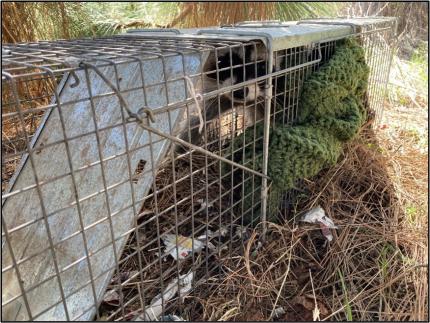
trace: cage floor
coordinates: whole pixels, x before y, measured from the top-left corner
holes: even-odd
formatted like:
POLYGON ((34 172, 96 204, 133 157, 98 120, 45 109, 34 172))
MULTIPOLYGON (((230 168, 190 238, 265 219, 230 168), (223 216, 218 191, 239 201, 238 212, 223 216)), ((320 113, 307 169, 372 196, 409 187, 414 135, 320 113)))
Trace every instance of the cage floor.
MULTIPOLYGON (((222 259, 227 255, 232 257, 243 252, 244 235, 247 231, 242 225, 242 215, 233 213, 235 208, 231 206, 231 196, 227 193, 223 197, 220 191, 230 191, 221 184, 218 161, 212 160, 200 154, 193 153, 191 164, 189 156, 176 159, 173 165, 170 158, 159 167, 155 183, 157 190, 156 199, 152 191, 142 206, 136 230, 132 233, 121 256, 119 270, 115 272, 99 309, 99 316, 114 320, 130 320, 143 313, 143 307, 148 306, 153 298, 161 293, 171 280, 192 271, 194 271, 193 288, 209 279, 213 279, 222 273, 222 259), (211 250, 206 248, 189 256, 185 259, 176 261, 171 255, 164 253, 165 246, 160 238, 167 234, 172 234, 195 238, 209 232, 220 232, 222 230, 223 234, 209 240, 215 248, 211 250), (200 187, 207 187, 206 183, 212 183, 207 190, 201 190, 200 187), (192 184, 187 175, 193 173, 192 184), (176 179, 176 185, 172 185, 174 175, 176 179)), ((166 315, 172 306, 177 309, 183 307, 177 296, 164 304, 166 315)))

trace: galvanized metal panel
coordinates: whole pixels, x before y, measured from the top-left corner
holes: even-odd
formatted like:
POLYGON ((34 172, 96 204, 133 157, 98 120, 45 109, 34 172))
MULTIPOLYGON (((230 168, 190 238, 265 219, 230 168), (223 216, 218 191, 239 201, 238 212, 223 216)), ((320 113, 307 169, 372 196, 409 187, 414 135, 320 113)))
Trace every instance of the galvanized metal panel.
POLYGON ((326 25, 322 26, 318 25, 296 25, 292 24, 287 27, 266 27, 262 28, 257 26, 246 27, 242 26, 226 28, 211 29, 220 34, 231 35, 238 35, 252 31, 256 32, 260 32, 271 40, 274 51, 301 46, 306 45, 310 43, 348 35, 352 33, 352 29, 350 26, 338 25, 340 26, 326 25))
MULTIPOLYGON (((122 126, 99 131, 100 151, 103 159, 126 152, 125 135, 131 148, 146 146, 130 154, 132 172, 141 160, 146 161, 145 172, 136 184, 130 182, 126 155, 102 163, 107 187, 123 182, 105 192, 103 182, 96 133, 67 141, 76 183, 76 196, 71 174, 62 176, 71 172, 68 162, 65 142, 34 153, 35 167, 40 184, 58 176, 62 178, 41 186, 42 203, 36 188, 8 197, 3 206, 3 216, 8 228, 15 228, 29 221, 40 220, 10 234, 11 244, 15 257, 19 260, 38 253, 38 255, 18 266, 26 289, 48 280, 26 294, 34 317, 58 301, 56 306, 37 318, 41 320, 65 320, 66 316, 54 268, 54 261, 49 245, 45 224, 43 220, 42 202, 48 216, 48 221, 54 244, 81 230, 76 197, 84 200, 79 203, 82 219, 85 227, 96 222, 101 222, 85 230, 93 276, 96 277, 115 264, 114 253, 108 216, 112 213, 113 233, 116 239, 132 228, 134 215, 132 204, 132 184, 137 200, 141 200, 147 193, 152 183, 152 174, 149 170, 160 162, 171 144, 165 140, 160 141, 152 146, 154 165, 151 161, 148 133, 135 123, 122 126), (76 170, 92 163, 96 164, 77 172, 76 170)), ((178 55, 165 58, 167 75, 163 75, 162 59, 145 60, 143 64, 143 82, 138 62, 117 65, 121 90, 147 86, 147 98, 141 88, 123 94, 131 110, 136 111, 144 106, 146 100, 150 108, 164 107, 168 103, 180 102, 186 98, 185 80, 172 80, 183 74, 182 57, 178 55), (168 79, 165 84, 155 84, 168 79)), ((79 260, 86 257, 83 236, 81 232, 72 238, 62 242, 55 247, 55 255, 60 269, 71 266, 60 275, 70 319, 90 320, 95 312, 95 307, 85 313, 94 303, 91 283, 82 288, 90 279, 87 259, 79 260), (80 288, 78 293, 68 296, 80 288)), ((53 108, 33 144, 38 147, 95 130, 84 71, 77 71, 80 85, 71 89, 72 80, 68 79, 60 93, 61 110, 64 119, 65 135, 62 130, 58 108, 53 108)), ((101 128, 122 123, 122 117, 118 99, 115 94, 94 99, 94 104, 97 126, 101 128)), ((13 186, 13 191, 21 190, 35 184, 33 168, 28 158, 23 158, 23 164, 13 186)), ((8 270, 2 275, 3 303, 21 293, 14 270, 8 270)), ((2 319, 15 320, 28 319, 22 296, 3 308, 2 319)), ((113 92, 94 71, 88 70, 92 95, 113 92)), ((199 54, 186 54, 184 58, 186 74, 197 74, 203 65, 199 54)), ((101 297, 113 273, 113 268, 94 281, 98 301, 101 297)), ((151 126, 170 134, 168 113, 156 114, 156 122, 151 126)), ((170 112, 171 125, 176 129, 182 119, 181 108, 170 112)), ((114 66, 101 67, 102 72, 114 85, 116 80, 114 66)), ((3 268, 11 266, 12 262, 8 248, 2 247, 3 268)), ((126 235, 115 242, 116 251, 119 256, 127 239, 126 235)), ((152 141, 159 139, 152 135, 152 141)))
POLYGON ((376 26, 379 24, 389 23, 393 23, 396 21, 396 17, 357 17, 355 18, 328 18, 306 19, 301 21, 301 23, 306 23, 313 24, 311 23, 324 24, 336 25, 347 24, 352 24, 358 26, 376 26))
MULTIPOLYGON (((246 36, 250 31, 259 32, 271 40, 274 51, 306 45, 315 42, 319 42, 349 35, 355 32, 354 26, 360 27, 380 24, 389 22, 393 22, 396 18, 388 17, 366 17, 362 18, 345 18, 341 19, 337 18, 329 19, 312 19, 279 23, 278 27, 276 23, 270 24, 264 24, 256 22, 241 24, 229 27, 223 27, 193 28, 180 30, 181 34, 176 34, 175 37, 180 38, 185 38, 189 37, 198 38, 209 38, 207 39, 221 38, 227 40, 238 40, 247 41, 257 39, 266 40, 263 38, 246 36), (212 33, 204 33, 209 30, 212 33), (214 31, 217 35, 213 35, 214 31)), ((152 32, 147 32, 143 30, 135 30, 131 34, 151 35, 155 37, 169 37, 162 33, 152 32)))
MULTIPOLYGON (((245 41, 260 40, 266 43, 267 38, 271 39, 274 51, 284 49, 305 45, 314 42, 348 35, 352 33, 352 27, 343 25, 339 26, 329 25, 325 26, 317 25, 297 25, 288 21, 288 27, 269 27, 259 28, 259 26, 241 26, 225 28, 213 27, 215 28, 193 29, 185 29, 180 35, 176 34, 172 37, 179 38, 212 39, 219 39, 231 41, 245 41), (249 31, 256 32, 254 36, 249 35, 249 31)), ((173 36, 162 33, 137 31, 126 35, 132 37, 136 35, 144 35, 145 37, 164 38, 170 38, 173 36)))
MULTIPOLYGON (((86 236, 90 253, 107 246, 91 256, 90 262, 95 276, 115 263, 113 246, 110 242, 110 225, 107 216, 111 213, 117 214, 112 218, 115 238, 120 236, 133 226, 133 210, 130 206, 132 188, 127 180, 129 176, 126 156, 119 157, 104 163, 106 187, 122 181, 126 182, 103 193, 104 189, 96 135, 91 134, 68 142, 73 170, 94 163, 95 165, 75 173, 77 193, 75 197, 73 181, 70 175, 41 186, 43 204, 47 214, 54 213, 48 220, 55 243, 80 230, 78 209, 75 203, 76 197, 83 199, 80 204, 84 226, 88 226, 96 221, 101 223, 86 230, 86 236)), ((196 34, 199 30, 191 31, 173 37, 182 38, 193 37, 203 39, 249 40, 254 39, 271 40, 273 50, 283 49, 350 35, 353 29, 350 23, 337 25, 325 20, 330 25, 322 25, 317 21, 307 21, 299 26, 293 23, 280 27, 243 26, 231 28, 215 28, 216 34, 196 34), (251 36, 242 34, 250 31, 256 32, 251 36)), ((35 188, 9 197, 4 203, 3 216, 9 229, 15 228, 29 221, 40 219, 37 223, 11 233, 11 245, 18 260, 37 253, 49 246, 45 225, 42 219, 42 204, 35 188)), ((164 107, 167 102, 182 101, 185 97, 185 85, 182 80, 172 81, 173 76, 182 74, 182 61, 178 55, 166 59, 168 75, 167 90, 163 85, 154 85, 164 79, 160 59, 144 62, 144 85, 149 86, 146 99, 142 89, 123 94, 133 111, 144 106, 145 98, 151 108, 164 107)), ((47 280, 44 284, 27 293, 33 316, 61 299, 51 254, 49 250, 19 265, 25 289, 47 280)), ((71 89, 69 79, 60 95, 65 123, 66 138, 95 130, 86 86, 84 72, 77 72, 82 84, 76 88, 71 89), (81 99, 80 103, 69 103, 81 99)), ((81 233, 55 247, 55 253, 60 269, 77 261, 60 276, 67 297, 90 280, 87 260, 80 261, 85 255, 83 238, 81 233)), ((104 158, 124 153, 126 135, 131 148, 148 143, 150 135, 134 124, 107 130, 99 132, 101 154, 104 158)), ((41 182, 69 173, 65 143, 44 150, 34 155, 37 172, 41 182)), ((97 124, 101 128, 121 122, 121 113, 117 97, 112 95, 94 99, 97 124)), ((66 299, 70 318, 90 319, 95 309, 82 314, 93 302, 91 284, 66 299)), ((58 140, 64 140, 64 135, 60 125, 58 109, 54 109, 47 117, 43 129, 37 134, 36 147, 58 140)), ((148 146, 130 154, 131 166, 133 171, 141 158, 146 161, 146 170, 156 166, 167 150, 169 143, 163 140, 152 147, 155 161, 152 165, 148 146)), ((118 66, 122 90, 143 85, 138 62, 118 66)), ((3 302, 21 293, 13 268, 4 272, 2 279, 4 295, 3 302)), ((30 161, 26 160, 16 178, 13 191, 18 191, 35 184, 30 161)), ((3 308, 3 319, 28 319, 22 297, 3 308)), ((137 199, 141 199, 147 192, 152 182, 152 173, 148 172, 133 186, 137 199)), ((112 92, 97 75, 90 71, 91 88, 94 94, 112 92)), ((196 73, 202 65, 197 54, 185 56, 187 74, 196 73)), ((37 319, 66 319, 62 302, 37 319)), ((99 301, 112 273, 112 269, 95 281, 96 294, 99 301)), ((167 113, 157 115, 157 123, 153 126, 164 132, 170 132, 167 113)), ((3 268, 12 267, 8 248, 2 246, 3 268)), ((115 82, 114 67, 105 67, 101 69, 114 84, 115 82)), ((177 109, 170 114, 172 123, 178 125, 181 118, 177 109)), ((115 245, 118 256, 127 237, 123 236, 115 245)), ((163 38, 173 36, 154 33, 150 36, 145 32, 146 37, 163 38)), ((368 24, 374 23, 373 17, 368 24)))

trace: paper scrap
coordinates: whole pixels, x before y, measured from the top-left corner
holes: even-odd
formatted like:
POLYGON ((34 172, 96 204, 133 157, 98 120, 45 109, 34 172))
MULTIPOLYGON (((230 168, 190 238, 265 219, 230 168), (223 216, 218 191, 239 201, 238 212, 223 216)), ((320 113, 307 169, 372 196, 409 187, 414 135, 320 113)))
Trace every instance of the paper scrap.
POLYGON ((192 288, 192 282, 194 278, 194 274, 192 271, 187 274, 182 275, 177 278, 173 279, 168 285, 163 292, 154 297, 151 301, 150 305, 146 309, 144 315, 140 315, 133 321, 155 321, 159 318, 162 313, 163 305, 165 306, 166 302, 173 298, 177 294, 178 290, 178 279, 179 281, 179 293, 181 297, 185 296, 192 288))
POLYGON ((308 223, 319 224, 323 234, 326 239, 330 242, 333 240, 333 236, 329 229, 336 229, 338 228, 331 219, 327 216, 326 215, 324 210, 319 206, 313 209, 312 209, 303 215, 300 221, 306 222, 308 223))
POLYGON ((205 247, 205 243, 197 239, 194 239, 194 244, 193 243, 193 239, 191 238, 180 235, 176 236, 175 234, 167 234, 161 238, 166 247, 166 253, 169 253, 175 260, 180 259, 185 259, 190 255, 192 251, 197 252, 201 251, 205 247))

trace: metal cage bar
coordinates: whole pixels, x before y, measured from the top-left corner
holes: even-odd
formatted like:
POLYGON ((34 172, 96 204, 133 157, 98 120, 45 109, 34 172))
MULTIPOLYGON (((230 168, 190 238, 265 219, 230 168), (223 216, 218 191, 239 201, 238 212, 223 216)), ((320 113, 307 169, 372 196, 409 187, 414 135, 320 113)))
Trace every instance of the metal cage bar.
MULTIPOLYGON (((186 35, 177 32, 153 35, 139 31, 130 34, 104 38, 2 45, 2 318, 11 320, 56 319, 85 320, 106 313, 111 320, 156 319, 172 310, 186 311, 187 306, 180 301, 192 289, 213 279, 221 278, 225 270, 220 259, 240 253, 249 227, 265 218, 268 184, 264 169, 269 153, 265 148, 263 161, 258 158, 259 147, 269 144, 269 128, 278 124, 293 125, 297 118, 303 82, 335 53, 337 42, 346 37, 358 37, 362 42, 371 72, 368 90, 368 105, 379 121, 390 68, 391 44, 395 22, 389 21, 361 26, 355 34, 345 34, 271 51, 270 43, 248 29, 242 32, 245 38, 234 39, 228 35, 247 26, 242 24, 219 30, 186 35)), ((278 197, 278 214, 288 214, 293 208, 298 190, 289 190, 278 197)), ((270 23, 263 26, 265 36, 274 28, 291 28, 290 24, 270 23)), ((341 25, 332 30, 345 31, 341 25)))

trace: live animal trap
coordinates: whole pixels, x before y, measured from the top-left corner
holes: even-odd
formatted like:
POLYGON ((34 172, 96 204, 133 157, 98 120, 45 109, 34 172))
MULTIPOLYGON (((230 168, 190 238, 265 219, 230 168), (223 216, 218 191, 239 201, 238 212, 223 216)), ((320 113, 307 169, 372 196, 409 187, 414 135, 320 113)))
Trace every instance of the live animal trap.
MULTIPOLYGON (((272 174, 288 162, 284 156, 278 167, 272 156, 283 156, 270 151, 279 139, 286 151, 290 148, 288 138, 310 123, 321 125, 317 110, 302 114, 313 101, 306 94, 319 87, 322 97, 338 89, 333 84, 342 79, 350 85, 341 86, 345 91, 356 90, 359 95, 351 98, 346 93, 337 103, 346 111, 366 110, 366 117, 373 115, 379 120, 390 67, 392 42, 395 31, 395 20, 390 18, 306 20, 297 22, 246 22, 219 28, 188 30, 135 30, 123 35, 93 39, 49 41, 2 45, 2 320, 88 320, 103 314, 114 320, 158 319, 173 308, 186 314, 182 298, 195 287, 222 276, 225 269, 220 259, 240 253, 249 226, 260 226, 263 235, 266 221, 287 210, 299 186, 300 178, 293 178, 294 185, 274 190, 272 174), (334 77, 332 72, 343 59, 363 74, 334 77), (326 91, 323 87, 327 75, 333 78, 326 91)), ((340 133, 344 124, 336 119, 326 128, 318 128, 320 137, 306 141, 311 151, 313 141, 326 135, 324 131, 332 126, 340 133)), ((364 121, 352 114, 348 114, 360 127, 364 121)), ((318 160, 322 150, 308 153, 318 160)))

